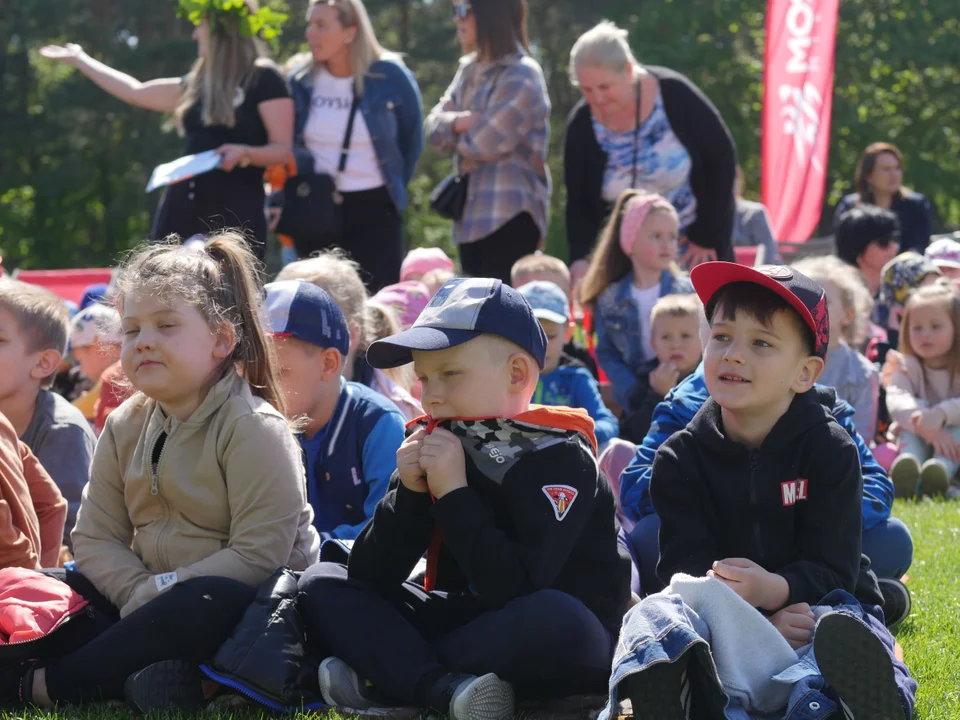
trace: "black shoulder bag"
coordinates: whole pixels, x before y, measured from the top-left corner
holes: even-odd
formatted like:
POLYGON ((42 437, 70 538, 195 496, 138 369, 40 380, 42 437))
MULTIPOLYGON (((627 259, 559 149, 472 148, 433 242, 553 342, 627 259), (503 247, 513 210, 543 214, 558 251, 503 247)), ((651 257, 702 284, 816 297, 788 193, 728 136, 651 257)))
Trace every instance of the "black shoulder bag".
POLYGON ((344 137, 336 176, 315 173, 293 176, 286 181, 284 187, 284 204, 275 232, 291 237, 298 257, 303 258, 318 250, 341 243, 343 233, 342 205, 343 199, 339 191, 340 177, 345 170, 359 98, 354 96, 344 137))
MULTIPOLYGON (((469 174, 456 172, 448 176, 437 185, 432 192, 429 199, 431 207, 436 213, 445 218, 455 221, 460 221, 463 216, 468 194, 469 174)), ((485 110, 493 94, 501 73, 499 71, 494 79, 484 105, 485 110)))

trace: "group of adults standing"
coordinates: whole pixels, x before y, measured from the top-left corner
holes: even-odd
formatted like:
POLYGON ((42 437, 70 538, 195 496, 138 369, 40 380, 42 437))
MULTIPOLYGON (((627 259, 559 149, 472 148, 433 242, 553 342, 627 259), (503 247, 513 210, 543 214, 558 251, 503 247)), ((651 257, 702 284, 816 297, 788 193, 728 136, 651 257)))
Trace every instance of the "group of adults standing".
MULTIPOLYGON (((453 156, 456 172, 469 179, 463 214, 453 223, 463 274, 508 279, 513 262, 539 247, 546 235, 552 186, 547 165, 550 103, 542 71, 531 55, 526 30, 527 0, 452 0, 453 19, 464 56, 444 96, 424 120, 417 81, 398 55, 380 46, 362 0, 311 0, 307 12, 307 56, 291 61, 287 76, 266 58, 260 39, 244 36, 237 21, 204 18, 194 32, 199 57, 186 76, 141 82, 92 58, 75 45, 44 47, 42 55, 74 65, 104 90, 128 103, 172 115, 184 136, 186 154, 214 150, 222 156, 221 168, 167 188, 156 213, 150 237, 159 240, 174 232, 183 239, 225 227, 244 229, 262 258, 268 231, 264 213, 264 168, 296 158, 296 175, 326 174, 335 177, 342 228, 339 244, 359 262, 373 291, 397 281, 404 252, 402 217, 408 202, 408 188, 426 139, 438 151, 453 156)), ((571 51, 570 77, 584 96, 568 116, 565 141, 566 233, 574 282, 586 271, 586 260, 618 195, 631 187, 659 193, 674 203, 680 219, 682 264, 688 267, 710 259, 733 260, 731 237, 737 220, 735 143, 718 110, 690 80, 671 69, 640 64, 631 53, 626 32, 605 21, 581 36, 571 51)), ((902 243, 906 248, 929 236, 929 206, 895 182, 903 160, 893 146, 879 146, 858 168, 858 193, 844 199, 840 209, 863 202, 885 204, 901 216, 902 243)), ((256 0, 247 0, 240 12, 257 12, 256 0)))
MULTIPOLYGON (((159 240, 172 232, 186 238, 225 226, 245 229, 262 255, 268 233, 264 216, 263 168, 284 162, 293 152, 298 174, 325 173, 335 176, 342 201, 343 247, 361 264, 373 289, 397 281, 403 254, 401 218, 408 201, 407 191, 425 139, 439 151, 454 156, 455 171, 470 178, 465 207, 453 230, 464 274, 508 278, 513 261, 537 249, 546 235, 552 186, 547 164, 550 102, 541 68, 532 57, 526 31, 526 0, 454 0, 452 9, 457 38, 465 54, 446 93, 423 121, 417 81, 399 57, 380 46, 361 0, 311 0, 307 16, 308 56, 285 75, 265 58, 260 40, 241 35, 238 24, 204 19, 195 30, 199 58, 186 76, 141 82, 88 56, 76 45, 43 48, 43 55, 72 64, 103 89, 130 104, 173 115, 185 138, 186 154, 215 150, 224 157, 220 169, 167 188, 158 208, 150 236, 159 240), (347 155, 345 168, 338 173, 342 151, 347 155), (343 141, 352 118, 349 147, 343 141)), ((615 198, 632 186, 664 194, 677 206, 690 260, 730 256, 735 158, 733 140, 714 106, 688 79, 668 69, 642 66, 632 55, 624 31, 604 22, 579 39, 571 55, 571 76, 584 95, 568 120, 564 173, 568 196, 567 229, 574 272, 581 270, 615 198)), ((253 0, 246 0, 249 12, 257 11, 253 0)))

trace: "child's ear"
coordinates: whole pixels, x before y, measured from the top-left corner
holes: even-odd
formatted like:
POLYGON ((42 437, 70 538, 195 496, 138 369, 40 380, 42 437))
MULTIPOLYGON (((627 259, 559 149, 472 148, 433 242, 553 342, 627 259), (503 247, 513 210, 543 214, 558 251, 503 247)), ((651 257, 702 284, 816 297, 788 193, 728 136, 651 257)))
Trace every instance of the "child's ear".
POLYGON ((36 353, 36 360, 31 370, 30 375, 31 379, 42 381, 57 371, 59 365, 62 359, 61 353, 54 349, 46 349, 36 353))
POLYGON ((343 369, 344 358, 339 351, 333 348, 327 348, 320 351, 321 380, 325 382, 338 377, 343 369))
POLYGON ((235 327, 230 323, 224 322, 217 328, 216 335, 216 341, 213 350, 213 355, 215 359, 222 360, 228 358, 233 354, 237 341, 237 336, 235 327))
POLYGON ((534 360, 525 353, 513 353, 508 360, 508 365, 510 376, 510 392, 517 393, 527 392, 538 376, 538 369, 534 360))
POLYGON ((824 365, 824 360, 814 356, 809 356, 803 361, 796 378, 791 388, 796 394, 801 394, 811 389, 814 385, 823 371, 824 365))

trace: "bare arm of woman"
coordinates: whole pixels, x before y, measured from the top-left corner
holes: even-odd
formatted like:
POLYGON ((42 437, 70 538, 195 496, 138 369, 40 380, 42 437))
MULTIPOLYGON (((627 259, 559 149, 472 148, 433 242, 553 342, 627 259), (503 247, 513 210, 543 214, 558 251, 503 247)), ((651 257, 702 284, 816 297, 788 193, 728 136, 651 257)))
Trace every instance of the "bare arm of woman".
POLYGON ((278 98, 259 103, 257 107, 268 136, 267 144, 260 146, 252 146, 236 144, 224 144, 216 150, 224 158, 220 169, 230 172, 246 155, 251 165, 264 167, 286 163, 292 151, 292 141, 294 121, 294 104, 291 98, 278 98))
POLYGON ((124 73, 110 67, 88 56, 78 44, 68 44, 62 47, 53 45, 43 47, 40 52, 43 57, 74 66, 101 88, 126 103, 159 112, 169 113, 174 111, 181 97, 182 91, 180 78, 165 78, 142 82, 124 73))

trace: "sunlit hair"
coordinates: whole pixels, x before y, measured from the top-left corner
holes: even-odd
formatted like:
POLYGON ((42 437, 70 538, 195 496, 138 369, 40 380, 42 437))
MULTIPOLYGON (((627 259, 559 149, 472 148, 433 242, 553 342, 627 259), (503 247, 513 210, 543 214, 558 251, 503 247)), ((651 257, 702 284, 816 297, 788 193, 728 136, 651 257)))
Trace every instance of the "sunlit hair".
MULTIPOLYGON (((6 278, 0 279, 0 307, 12 316, 17 325, 25 347, 29 353, 52 349, 63 355, 66 350, 69 331, 69 313, 65 304, 57 295, 42 287, 6 278)), ((53 373, 41 381, 41 387, 45 389, 51 387, 57 373, 53 373)))
POLYGON ((680 318, 693 317, 700 321, 705 320, 702 303, 696 294, 690 293, 688 294, 669 294, 658 299, 651 311, 649 321, 650 328, 654 327, 657 319, 661 317, 675 317, 680 318))
POLYGON ((899 337, 899 351, 905 355, 914 356, 921 360, 912 345, 910 334, 910 317, 913 311, 921 307, 938 307, 943 309, 947 314, 953 327, 953 342, 947 355, 950 381, 950 387, 954 388, 960 376, 960 291, 947 278, 941 278, 932 284, 920 287, 912 291, 905 305, 899 337))
POLYGON ((363 95, 364 80, 373 64, 378 60, 385 57, 400 57, 382 48, 378 40, 367 11, 361 0, 310 0, 310 9, 319 5, 326 5, 335 9, 341 26, 345 29, 356 28, 356 34, 349 47, 350 66, 354 76, 357 95, 363 95))
MULTIPOLYGON (((254 37, 241 37, 237 20, 229 17, 213 22, 209 20, 209 40, 204 55, 196 60, 185 80, 186 86, 180 101, 174 112, 174 117, 181 134, 184 132, 184 118, 188 110, 198 101, 202 101, 202 121, 205 126, 221 125, 235 127, 235 103, 239 87, 246 91, 252 79, 254 67, 259 64, 271 64, 262 57, 266 54, 262 41, 254 37)), ((258 10, 257 0, 244 0, 252 13, 258 10)))
POLYGON ((360 266, 338 247, 318 253, 307 259, 296 261, 285 266, 276 277, 276 281, 301 279, 318 286, 328 293, 341 310, 347 322, 352 336, 360 339, 360 349, 367 348, 369 331, 366 307, 368 295, 360 274, 360 266))
POLYGON ((516 52, 519 46, 529 53, 530 49, 526 27, 527 13, 526 0, 471 0, 471 6, 476 23, 476 49, 483 60, 495 62, 516 52))
POLYGON ((639 66, 628 44, 628 31, 620 28, 612 21, 602 21, 579 37, 571 49, 568 73, 573 85, 578 86, 577 75, 580 68, 601 68, 617 74, 623 74, 626 68, 634 68, 634 73, 639 66))
MULTIPOLYGON (((864 150, 859 159, 855 173, 855 181, 860 201, 872 204, 875 200, 868 180, 875 168, 878 158, 885 153, 892 155, 897 161, 900 168, 903 169, 904 163, 901 151, 895 146, 889 143, 879 142, 870 145, 864 150)), ((901 186, 896 195, 900 200, 904 197, 907 189, 901 186)))
POLYGON ((516 288, 535 280, 550 280, 559 286, 569 298, 571 287, 571 275, 566 263, 556 257, 540 253, 523 256, 513 264, 511 271, 511 285, 516 288))
MULTIPOLYGON (((623 192, 618 199, 603 231, 596 248, 591 257, 589 266, 580 289, 580 302, 585 305, 593 304, 606 288, 625 277, 632 269, 632 260, 623 250, 620 243, 620 232, 623 219, 633 199, 648 195, 644 191, 631 189, 623 192)), ((668 213, 676 216, 676 210, 668 201, 663 200, 653 203, 647 218, 657 213, 668 213)), ((667 271, 678 277, 682 272, 676 263, 671 263, 667 271)))
POLYGON ((838 337, 850 347, 859 349, 866 340, 869 330, 869 321, 874 305, 874 301, 861 276, 855 268, 836 256, 820 256, 803 259, 792 265, 796 270, 822 285, 824 283, 832 284, 839 293, 842 306, 846 312, 853 311, 851 320, 845 324, 841 323, 842 318, 830 318, 832 331, 831 335, 838 337))
MULTIPOLYGON (((365 347, 376 341, 400 333, 403 329, 395 312, 391 307, 373 300, 366 301, 367 325, 368 332, 365 347)), ((380 370, 409 393, 416 383, 416 377, 411 363, 402 366, 380 370)))
POLYGON ((170 304, 178 300, 198 309, 213 332, 226 323, 233 327, 236 335, 236 344, 232 354, 221 363, 209 381, 210 387, 238 367, 254 393, 285 414, 286 407, 279 379, 279 368, 273 343, 268 341, 261 318, 262 292, 258 262, 243 237, 232 230, 213 235, 203 250, 185 249, 173 235, 163 243, 146 246, 133 252, 117 276, 117 307, 122 316, 126 297, 144 294, 170 304))

